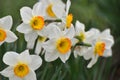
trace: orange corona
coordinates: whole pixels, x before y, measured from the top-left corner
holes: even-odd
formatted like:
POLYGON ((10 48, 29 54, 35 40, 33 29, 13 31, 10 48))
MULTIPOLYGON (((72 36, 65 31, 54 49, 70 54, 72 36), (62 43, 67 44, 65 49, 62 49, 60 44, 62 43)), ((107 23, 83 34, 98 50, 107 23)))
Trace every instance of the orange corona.
POLYGON ((70 14, 66 17, 66 27, 69 28, 70 28, 71 24, 73 20, 73 16, 74 15, 70 14))
POLYGON ((62 54, 64 54, 68 52, 70 50, 71 46, 71 40, 68 38, 61 38, 57 40, 56 45, 57 50, 62 54))
POLYGON ((103 56, 103 54, 105 50, 105 43, 103 42, 97 42, 95 46, 95 51, 94 49, 95 54, 98 54, 99 56, 103 56))
POLYGON ((24 64, 20 64, 22 63, 18 64, 14 67, 14 74, 18 77, 22 78, 26 76, 29 72, 29 68, 28 65, 24 64))
POLYGON ((30 24, 34 30, 39 30, 43 29, 44 25, 44 18, 40 16, 37 16, 33 17, 30 23, 30 24))
POLYGON ((7 36, 5 31, 2 29, 0 29, 0 42, 1 42, 5 40, 7 36))

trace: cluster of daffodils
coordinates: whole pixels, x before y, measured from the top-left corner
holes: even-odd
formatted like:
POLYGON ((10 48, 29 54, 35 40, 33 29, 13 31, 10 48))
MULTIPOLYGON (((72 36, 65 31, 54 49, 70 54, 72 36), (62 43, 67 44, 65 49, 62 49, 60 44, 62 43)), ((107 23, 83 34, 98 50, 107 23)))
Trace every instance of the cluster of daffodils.
MULTIPOLYGON (((72 53, 76 59, 79 56, 83 56, 85 60, 90 60, 89 65, 88 63, 87 67, 90 68, 97 62, 98 57, 108 57, 112 55, 112 53, 111 48, 114 43, 114 41, 109 29, 107 29, 102 32, 101 32, 97 29, 93 28, 88 31, 85 31, 85 26, 84 24, 79 22, 80 21, 76 21, 75 25, 72 24, 73 18, 73 16, 69 11, 71 4, 70 0, 67 0, 66 4, 64 3, 60 0, 41 0, 35 4, 32 9, 29 7, 24 7, 20 9, 20 14, 23 22, 18 26, 16 30, 19 32, 24 34, 25 41, 27 42, 27 50, 26 50, 19 54, 19 53, 14 52, 10 51, 11 52, 6 52, 4 56, 3 57, 3 61, 6 65, 10 65, 7 68, 0 72, 3 76, 8 77, 9 77, 9 80, 37 80, 36 75, 34 71, 40 67, 42 63, 42 58, 41 60, 40 54, 45 56, 44 57, 45 61, 50 62, 51 62, 59 58, 64 64, 69 58, 72 53), (30 55, 28 49, 32 49, 35 48, 35 53, 34 55, 30 55)), ((0 45, 1 45, 5 42, 13 42, 17 40, 17 36, 12 32, 10 30, 12 26, 12 18, 11 16, 7 16, 5 17, 0 19, 0 45)))

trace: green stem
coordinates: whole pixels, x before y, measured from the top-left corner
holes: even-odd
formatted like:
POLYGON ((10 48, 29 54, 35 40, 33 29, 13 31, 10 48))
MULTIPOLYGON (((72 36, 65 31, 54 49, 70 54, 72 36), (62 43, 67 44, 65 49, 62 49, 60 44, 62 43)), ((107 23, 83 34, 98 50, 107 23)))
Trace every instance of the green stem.
POLYGON ((75 46, 82 46, 91 47, 92 45, 88 43, 78 42, 78 44, 77 42, 75 46))
POLYGON ((62 20, 61 19, 58 19, 54 20, 46 20, 44 21, 48 23, 55 22, 62 22, 62 20))

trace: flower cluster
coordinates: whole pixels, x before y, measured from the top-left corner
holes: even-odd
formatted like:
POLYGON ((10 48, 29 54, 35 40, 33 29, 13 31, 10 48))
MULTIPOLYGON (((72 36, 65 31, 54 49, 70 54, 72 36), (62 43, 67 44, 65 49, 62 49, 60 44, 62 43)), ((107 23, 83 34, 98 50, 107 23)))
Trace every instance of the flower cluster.
MULTIPOLYGON (((71 4, 70 0, 67 0, 66 4, 61 1, 63 0, 41 0, 35 4, 32 9, 29 7, 24 7, 20 9, 20 14, 23 22, 18 26, 16 30, 19 32, 24 34, 25 41, 27 42, 27 48, 32 50, 35 46, 35 53, 37 54, 31 55, 30 55, 28 50, 23 51, 21 54, 19 54, 15 52, 9 51, 11 52, 6 52, 4 56, 3 57, 3 62, 8 65, 10 66, 8 67, 2 71, 0 73, 6 77, 9 77, 9 80, 23 80, 21 79, 30 80, 36 80, 36 75, 34 71, 40 67, 42 63, 42 60, 39 55, 40 54, 44 55, 44 57, 45 61, 50 62, 55 60, 59 58, 64 63, 68 60, 71 54, 74 54, 74 57, 77 58, 77 56, 83 56, 85 60, 91 60, 87 66, 89 68, 91 68, 97 61, 98 57, 108 57, 112 55, 112 53, 111 48, 114 43, 113 37, 110 33, 110 29, 107 29, 102 32, 95 28, 90 29, 89 31, 85 31, 85 25, 77 20, 74 26, 72 23, 73 19, 73 16, 69 11, 71 4)), ((12 32, 10 31, 12 24, 12 19, 11 15, 6 17, 0 19, 0 45, 6 41, 7 42, 12 42, 16 40, 18 40, 17 39, 16 35, 12 32)))

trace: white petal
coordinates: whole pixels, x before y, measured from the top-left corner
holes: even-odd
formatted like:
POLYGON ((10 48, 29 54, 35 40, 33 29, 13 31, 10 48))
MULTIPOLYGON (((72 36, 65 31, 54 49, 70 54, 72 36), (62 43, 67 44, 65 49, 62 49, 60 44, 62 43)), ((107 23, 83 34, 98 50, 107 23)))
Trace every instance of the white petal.
POLYGON ((19 54, 15 52, 13 52, 9 51, 11 52, 6 52, 4 56, 3 57, 3 62, 8 65, 13 66, 18 62, 18 60, 19 54))
POLYGON ((77 57, 78 56, 84 56, 85 53, 87 49, 87 47, 81 46, 76 46, 74 50, 74 55, 76 59, 77 57))
POLYGON ((100 33, 99 29, 93 28, 89 29, 93 32, 94 32, 95 36, 97 34, 98 37, 98 33, 99 35, 100 33))
POLYGON ((113 42, 114 44, 114 40, 113 37, 110 33, 110 29, 107 29, 105 30, 101 33, 100 38, 109 39, 111 39, 113 42))
POLYGON ((33 32, 31 32, 27 34, 25 34, 25 39, 27 42, 27 48, 32 49, 34 46, 36 38, 37 40, 38 34, 37 33, 32 31, 33 32))
POLYGON ((67 30, 65 31, 68 31, 64 33, 66 33, 65 36, 71 39, 75 36, 75 31, 74 26, 72 26, 67 30))
POLYGON ((84 42, 89 43, 91 43, 98 38, 99 34, 98 35, 95 31, 94 33, 94 30, 90 30, 86 32, 85 33, 86 38, 84 42))
POLYGON ((29 24, 21 23, 23 24, 21 24, 17 27, 17 31, 22 33, 26 33, 24 34, 31 32, 33 30, 29 24))
POLYGON ((75 26, 76 33, 78 36, 81 32, 85 32, 85 25, 84 24, 79 22, 80 21, 76 21, 75 26))
POLYGON ((43 47, 46 51, 51 52, 55 50, 55 41, 56 40, 52 39, 50 40, 49 40, 42 44, 43 47))
POLYGON ((92 57, 94 54, 93 48, 88 48, 88 50, 87 48, 83 54, 84 59, 87 60, 91 58, 92 58, 92 57))
POLYGON ((41 54, 42 55, 44 55, 45 51, 46 52, 44 48, 41 54))
POLYGON ((66 7, 66 15, 68 15, 71 4, 71 1, 69 0, 67 0, 66 7))
POLYGON ((71 49, 68 53, 64 54, 60 54, 60 56, 59 56, 63 63, 67 62, 65 61, 69 59, 71 53, 71 49))
POLYGON ((76 46, 74 50, 74 55, 76 59, 78 55, 81 55, 81 51, 80 46, 76 46))
POLYGON ((19 61, 24 62, 28 64, 31 63, 32 59, 31 61, 31 58, 29 54, 29 52, 30 51, 26 50, 22 52, 21 52, 19 57, 19 61))
POLYGON ((37 34, 41 36, 46 36, 46 38, 48 34, 47 31, 48 31, 45 25, 44 28, 41 30, 37 30, 37 34))
POLYGON ((16 76, 13 76, 8 79, 10 80, 22 80, 22 79, 16 76))
POLYGON ((103 55, 104 57, 108 57, 112 56, 112 50, 111 49, 107 49, 107 51, 106 49, 103 55))
POLYGON ((8 67, 6 68, 2 71, 0 73, 1 74, 6 77, 12 77, 14 75, 13 71, 13 67, 8 67))
POLYGON ((78 51, 74 50, 74 57, 77 58, 78 56, 78 51))
POLYGON ((27 48, 29 49, 33 49, 35 44, 35 40, 33 41, 27 41, 27 48))
POLYGON ((111 39, 113 44, 115 43, 114 40, 113 36, 111 34, 109 37, 110 41, 111 39))
POLYGON ((103 38, 108 37, 110 36, 110 29, 106 29, 101 33, 101 37, 105 37, 103 38))
POLYGON ((98 55, 94 56, 93 55, 92 59, 87 66, 87 68, 91 68, 97 61, 98 59, 98 55))
POLYGON ((37 78, 35 72, 32 70, 30 70, 29 74, 23 79, 26 80, 37 80, 37 78))
POLYGON ((41 0, 39 1, 43 3, 42 4, 46 7, 50 4, 50 0, 41 0))
POLYGON ((99 30, 95 28, 91 28, 89 31, 85 32, 86 38, 85 42, 87 42, 91 44, 97 42, 95 41, 99 38, 100 34, 100 31, 99 30))
POLYGON ((71 39, 72 43, 72 47, 73 46, 78 42, 78 39, 74 38, 71 39))
POLYGON ((84 57, 85 56, 85 52, 87 52, 87 48, 89 47, 81 46, 76 46, 76 48, 74 50, 74 55, 76 58, 76 55, 83 56, 84 57))
POLYGON ((61 32, 60 28, 57 28, 59 27, 53 24, 49 24, 47 27, 47 32, 48 36, 50 39, 53 38, 59 38, 62 34, 62 30, 61 32))
MULTIPOLYGON (((44 15, 44 16, 45 21, 46 19, 51 20, 51 17, 49 17, 46 11, 46 10, 50 4, 51 4, 49 0, 42 0, 40 1, 42 4, 42 15, 44 15)), ((52 19, 53 19, 53 18, 52 17, 52 19)))
POLYGON ((52 10, 56 16, 56 17, 61 19, 65 13, 65 12, 64 8, 59 5, 55 4, 57 5, 53 5, 52 10))
POLYGON ((37 15, 41 16, 45 16, 44 15, 43 11, 44 13, 43 8, 44 4, 43 6, 42 2, 37 2, 33 7, 33 12, 32 12, 34 16, 39 16, 37 15))
POLYGON ((105 47, 108 49, 110 49, 114 43, 113 40, 107 39, 101 39, 104 43, 105 41, 105 47))
POLYGON ((64 2, 61 1, 63 0, 49 0, 50 3, 54 5, 56 5, 56 4, 61 6, 61 7, 65 8, 65 6, 64 2))
POLYGON ((36 70, 37 69, 41 66, 42 62, 42 58, 41 60, 40 56, 36 55, 32 55, 30 56, 32 60, 31 63, 30 65, 29 63, 29 65, 32 70, 36 70))
POLYGON ((35 51, 36 54, 40 54, 42 47, 41 43, 42 44, 38 39, 36 46, 35 51))
POLYGON ((0 19, 0 27, 4 28, 2 29, 10 30, 12 26, 13 22, 12 17, 11 16, 7 16, 0 19))
POLYGON ((47 52, 46 50, 45 56, 45 60, 48 62, 50 62, 56 60, 58 58, 58 54, 56 50, 55 50, 51 52, 47 52))
POLYGON ((12 32, 7 30, 6 32, 7 34, 6 40, 4 41, 9 42, 13 42, 17 40, 18 39, 16 35, 12 32))
POLYGON ((65 28, 65 22, 64 24, 62 20, 62 24, 61 22, 58 22, 57 24, 61 31, 62 29, 62 32, 65 28))
POLYGON ((20 9, 20 12, 23 22, 27 24, 28 23, 29 23, 32 18, 32 9, 28 7, 24 7, 20 9))
MULTIPOLYGON (((66 26, 66 16, 64 15, 62 19, 61 17, 62 23, 60 24, 62 24, 64 28, 66 28, 65 24, 66 26)), ((70 27, 71 27, 71 26, 70 25, 70 27)))
POLYGON ((25 34, 25 40, 28 41, 36 39, 38 35, 36 34, 38 33, 31 31, 33 32, 31 32, 27 34, 25 34))

